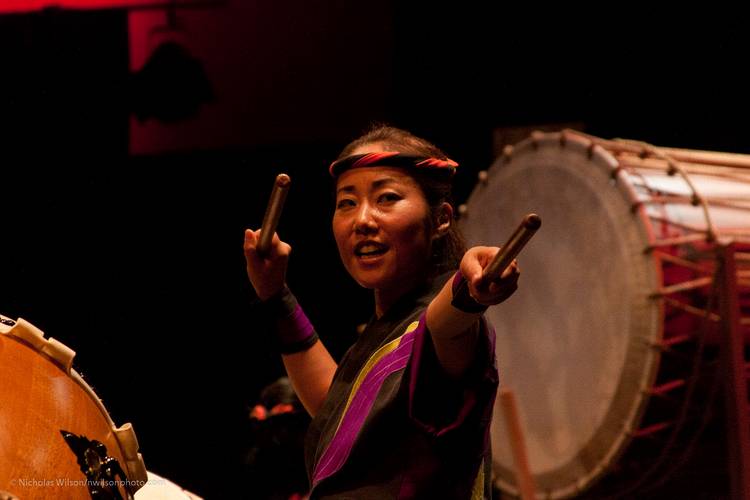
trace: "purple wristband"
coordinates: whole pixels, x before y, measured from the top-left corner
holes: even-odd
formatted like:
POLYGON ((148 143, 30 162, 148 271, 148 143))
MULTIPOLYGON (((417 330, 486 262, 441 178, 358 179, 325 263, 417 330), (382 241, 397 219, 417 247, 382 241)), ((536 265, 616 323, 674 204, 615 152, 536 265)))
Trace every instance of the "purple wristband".
POLYGON ((451 304, 455 308, 467 313, 483 313, 489 306, 478 303, 469 293, 468 283, 459 269, 454 276, 452 284, 452 290, 453 296, 451 304))
POLYGON ((294 296, 288 288, 284 287, 280 292, 263 303, 271 319, 275 322, 277 338, 281 354, 291 354, 305 350, 312 346, 318 339, 317 333, 294 296))

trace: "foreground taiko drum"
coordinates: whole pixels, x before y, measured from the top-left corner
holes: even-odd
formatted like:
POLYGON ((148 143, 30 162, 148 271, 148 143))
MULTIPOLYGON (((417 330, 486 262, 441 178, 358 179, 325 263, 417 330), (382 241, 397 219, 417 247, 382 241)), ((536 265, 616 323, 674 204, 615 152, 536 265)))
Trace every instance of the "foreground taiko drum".
MULTIPOLYGON (((502 386, 516 393, 532 477, 540 498, 564 498, 593 490, 635 441, 670 432, 670 415, 656 399, 678 399, 688 373, 677 374, 673 364, 664 362, 664 353, 696 333, 712 293, 711 254, 718 243, 730 240, 750 244, 750 157, 744 155, 658 148, 630 141, 609 141, 571 131, 537 134, 507 150, 481 178, 466 204, 460 223, 470 245, 503 243, 527 212, 541 215, 543 226, 519 256, 522 275, 518 292, 504 304, 487 312, 497 332, 497 354, 502 386)), ((498 404, 492 422, 493 470, 497 486, 507 494, 517 495, 513 459, 502 413, 498 404)))
POLYGON ((128 424, 116 428, 107 411, 92 389, 71 366, 75 352, 56 340, 45 338, 41 331, 23 319, 14 320, 0 315, 0 496, 24 499, 85 499, 130 498, 148 479, 132 426, 128 424))

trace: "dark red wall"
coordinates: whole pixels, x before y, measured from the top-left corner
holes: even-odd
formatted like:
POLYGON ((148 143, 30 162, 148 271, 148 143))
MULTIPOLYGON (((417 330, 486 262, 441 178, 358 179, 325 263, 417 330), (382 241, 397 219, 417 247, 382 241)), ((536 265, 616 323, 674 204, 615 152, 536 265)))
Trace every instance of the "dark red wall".
POLYGON ((223 7, 178 11, 176 30, 157 31, 167 23, 164 12, 132 12, 129 17, 131 70, 138 71, 157 44, 167 40, 178 40, 203 64, 215 94, 214 100, 201 109, 199 115, 181 123, 166 125, 150 120, 143 123, 131 118, 131 153, 136 154, 243 146, 282 142, 291 143, 335 142, 356 132, 370 120, 387 118, 394 71, 392 57, 394 47, 393 16, 389 3, 375 2, 365 9, 355 3, 316 0, 279 3, 234 1, 223 7))

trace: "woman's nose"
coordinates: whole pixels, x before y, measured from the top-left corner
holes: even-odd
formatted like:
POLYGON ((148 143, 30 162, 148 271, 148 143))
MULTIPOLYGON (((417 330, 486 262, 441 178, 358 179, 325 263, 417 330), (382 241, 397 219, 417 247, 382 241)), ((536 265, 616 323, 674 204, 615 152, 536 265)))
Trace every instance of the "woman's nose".
POLYGON ((354 228, 356 233, 363 234, 370 234, 377 231, 378 228, 377 223, 373 215, 371 207, 367 203, 363 203, 359 208, 354 221, 354 228))

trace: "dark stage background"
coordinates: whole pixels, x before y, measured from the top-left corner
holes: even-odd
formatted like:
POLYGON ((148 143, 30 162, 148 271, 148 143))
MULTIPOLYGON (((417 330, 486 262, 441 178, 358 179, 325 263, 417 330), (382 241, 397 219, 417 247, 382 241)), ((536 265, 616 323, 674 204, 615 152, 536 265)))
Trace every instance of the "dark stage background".
POLYGON ((471 191, 477 172, 493 163, 493 130, 554 123, 578 123, 595 136, 638 138, 658 145, 750 153, 746 65, 749 36, 738 15, 695 12, 682 19, 648 13, 583 14, 574 22, 552 12, 517 12, 469 4, 450 8, 401 3, 294 2, 261 6, 236 1, 205 8, 177 10, 178 36, 204 70, 212 91, 206 103, 191 108, 191 81, 176 78, 159 94, 160 77, 145 78, 132 51, 149 51, 148 43, 133 39, 159 11, 134 13, 123 10, 48 10, 1 15, 0 148, 0 313, 24 318, 77 351, 76 365, 103 400, 116 423, 133 421, 148 468, 207 498, 238 497, 253 490, 236 468, 248 411, 262 388, 282 374, 280 362, 250 306, 253 294, 244 274, 243 228, 259 226, 274 175, 289 172, 293 185, 279 232, 294 248, 287 280, 336 357, 353 341, 355 327, 371 314, 370 295, 358 289, 341 268, 330 231, 331 185, 325 169, 341 147, 375 121, 385 121, 430 138, 461 164, 455 197, 462 202, 471 191), (154 103, 169 102, 172 120, 160 123, 154 103), (138 121, 135 109, 151 118, 138 121))

